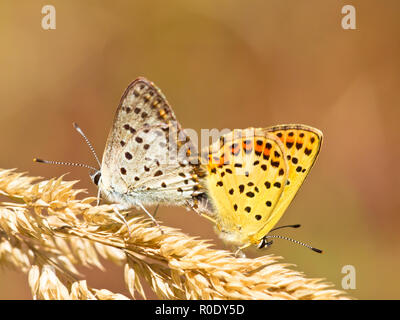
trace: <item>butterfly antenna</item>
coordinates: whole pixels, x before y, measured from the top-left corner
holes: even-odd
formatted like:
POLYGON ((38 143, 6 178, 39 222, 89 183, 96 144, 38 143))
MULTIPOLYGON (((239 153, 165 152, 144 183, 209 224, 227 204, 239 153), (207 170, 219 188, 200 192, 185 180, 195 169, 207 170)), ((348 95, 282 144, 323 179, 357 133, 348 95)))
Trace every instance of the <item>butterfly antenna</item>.
POLYGON ((323 251, 319 249, 313 247, 305 243, 295 240, 294 239, 283 236, 277 235, 269 235, 264 237, 266 238, 264 239, 271 238, 275 238, 287 240, 297 244, 301 245, 310 249, 318 253, 323 253, 323 251))
POLYGON ((159 204, 158 203, 153 214, 154 219, 155 218, 159 208, 159 204))
POLYGON ((84 139, 88 146, 95 158, 99 165, 100 168, 101 166, 101 164, 97 155, 92 145, 89 140, 86 136, 82 130, 78 125, 78 124, 74 122, 73 125, 76 130, 84 139))
POLYGON ((287 225, 274 228, 271 230, 270 231, 270 232, 273 231, 280 229, 289 227, 292 228, 298 228, 302 225, 298 224, 293 224, 295 225, 287 225))
POLYGON ((97 171, 99 170, 91 166, 85 164, 68 162, 52 161, 40 159, 38 158, 34 158, 33 160, 34 162, 47 164, 58 165, 71 166, 82 167, 93 170, 97 171))

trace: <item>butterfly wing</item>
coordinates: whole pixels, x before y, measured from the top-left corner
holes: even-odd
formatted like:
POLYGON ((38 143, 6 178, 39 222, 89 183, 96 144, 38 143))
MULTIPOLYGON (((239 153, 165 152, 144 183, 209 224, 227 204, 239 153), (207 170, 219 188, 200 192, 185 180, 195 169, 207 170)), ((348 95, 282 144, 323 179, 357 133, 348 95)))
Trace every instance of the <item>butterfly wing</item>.
POLYGON ((130 84, 123 94, 107 141, 101 169, 102 176, 101 181, 102 193, 111 201, 125 203, 127 207, 136 205, 138 201, 143 204, 150 204, 164 202, 174 204, 184 203, 188 199, 199 193, 200 186, 197 181, 196 166, 189 163, 188 154, 180 152, 183 146, 187 149, 188 144, 193 152, 195 149, 177 121, 175 116, 165 97, 154 84, 143 78, 139 78, 130 84))
POLYGON ((309 126, 296 124, 276 126, 264 129, 265 134, 272 134, 279 138, 283 145, 284 153, 288 163, 288 180, 283 192, 283 194, 269 218, 265 227, 258 232, 258 238, 262 238, 274 227, 286 210, 294 198, 313 166, 318 156, 321 147, 323 136, 322 132, 315 128, 309 126))
POLYGON ((245 130, 236 130, 223 136, 221 140, 211 146, 207 168, 208 174, 206 179, 208 195, 212 202, 216 213, 214 217, 223 237, 229 242, 239 245, 255 242, 253 238, 270 220, 284 190, 288 174, 288 166, 281 141, 274 135, 259 129, 250 128, 245 130))

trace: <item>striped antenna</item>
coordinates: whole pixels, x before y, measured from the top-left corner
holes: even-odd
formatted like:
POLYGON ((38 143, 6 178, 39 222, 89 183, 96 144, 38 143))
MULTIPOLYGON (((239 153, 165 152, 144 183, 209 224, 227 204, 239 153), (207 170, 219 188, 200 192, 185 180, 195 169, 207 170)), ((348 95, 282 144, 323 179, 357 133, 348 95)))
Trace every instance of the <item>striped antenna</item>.
POLYGON ((310 249, 318 253, 323 253, 323 251, 319 249, 313 247, 309 245, 299 241, 283 236, 277 235, 268 235, 263 238, 264 242, 267 238, 275 238, 287 240, 297 244, 301 245, 310 249))
POLYGON ((100 168, 101 166, 101 164, 93 147, 89 140, 86 136, 82 130, 78 125, 78 124, 74 122, 73 125, 76 130, 84 139, 99 165, 100 168))
POLYGON ((99 170, 91 166, 85 164, 68 162, 52 161, 35 158, 33 159, 34 162, 47 164, 60 165, 71 166, 82 167, 93 170, 97 171, 99 170))
MULTIPOLYGON (((91 169, 97 172, 99 170, 91 166, 85 164, 68 162, 55 161, 45 160, 37 158, 32 159, 34 162, 47 164, 60 165, 70 166, 81 167, 89 169, 91 169)), ((101 165, 96 153, 92 145, 86 136, 78 125, 79 124, 73 123, 73 125, 77 132, 83 137, 86 142, 99 165, 101 168, 101 165)))

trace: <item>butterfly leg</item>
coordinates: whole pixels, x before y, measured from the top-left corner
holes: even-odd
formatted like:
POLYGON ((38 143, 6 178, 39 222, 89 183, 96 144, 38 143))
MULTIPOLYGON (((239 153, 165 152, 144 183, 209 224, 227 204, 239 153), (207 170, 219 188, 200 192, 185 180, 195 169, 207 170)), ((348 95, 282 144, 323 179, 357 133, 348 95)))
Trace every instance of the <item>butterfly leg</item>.
POLYGON ((207 219, 212 222, 216 225, 218 226, 217 221, 206 214, 202 213, 199 213, 201 216, 207 219))
POLYGON ((250 243, 244 245, 239 247, 235 252, 235 254, 234 252, 235 257, 240 257, 238 258, 245 257, 246 257, 243 251, 243 249, 244 249, 250 246, 252 244, 250 243))
POLYGON ((158 203, 153 214, 154 219, 155 218, 159 208, 159 204, 158 203))
POLYGON ((123 222, 127 228, 129 236, 130 239, 131 236, 131 231, 129 225, 124 217, 119 211, 117 207, 118 206, 113 206, 113 209, 114 211, 117 215, 123 222))
POLYGON ((236 248, 238 249, 234 252, 234 256, 237 258, 246 258, 246 254, 239 248, 236 248))
POLYGON ((149 213, 145 207, 139 202, 138 204, 143 211, 148 215, 153 222, 160 230, 163 235, 164 233, 160 226, 155 219, 151 213, 149 213))
POLYGON ((98 190, 97 199, 97 203, 96 203, 98 207, 100 204, 100 199, 101 201, 100 197, 101 195, 100 191, 100 187, 98 190))
POLYGON ((212 218, 208 215, 202 212, 195 207, 197 206, 195 206, 189 202, 185 202, 187 203, 185 204, 198 214, 203 217, 206 218, 212 222, 216 225, 217 225, 217 221, 216 220, 212 218))

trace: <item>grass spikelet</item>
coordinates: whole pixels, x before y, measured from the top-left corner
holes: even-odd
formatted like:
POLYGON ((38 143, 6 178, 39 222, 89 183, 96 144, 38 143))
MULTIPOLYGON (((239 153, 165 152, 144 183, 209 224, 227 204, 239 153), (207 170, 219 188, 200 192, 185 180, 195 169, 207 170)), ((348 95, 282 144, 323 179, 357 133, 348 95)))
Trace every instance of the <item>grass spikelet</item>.
POLYGON ((0 170, 0 194, 7 197, 9 201, 0 204, 0 265, 6 267, 15 269, 28 274, 28 281, 34 299, 129 299, 123 295, 106 290, 91 288, 77 270, 77 266, 86 266, 105 270, 100 261, 100 257, 124 267, 124 280, 132 298, 139 296, 146 298, 142 283, 146 282, 160 299, 347 299, 345 293, 335 289, 329 284, 320 279, 311 279, 291 269, 285 264, 278 263, 279 257, 268 255, 252 259, 235 257, 230 251, 213 249, 209 241, 196 239, 168 226, 162 226, 164 234, 148 220, 143 217, 130 214, 126 217, 132 234, 130 238, 126 227, 113 212, 111 205, 94 206, 95 198, 91 197, 79 200, 75 197, 84 190, 73 189, 75 181, 64 181, 62 176, 58 179, 42 180, 9 170, 0 170))

